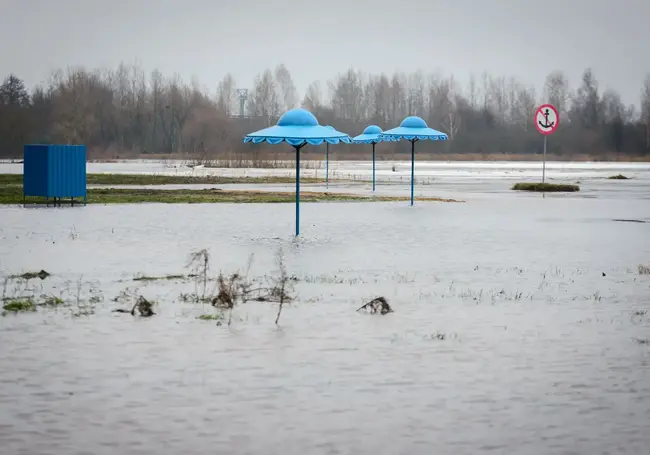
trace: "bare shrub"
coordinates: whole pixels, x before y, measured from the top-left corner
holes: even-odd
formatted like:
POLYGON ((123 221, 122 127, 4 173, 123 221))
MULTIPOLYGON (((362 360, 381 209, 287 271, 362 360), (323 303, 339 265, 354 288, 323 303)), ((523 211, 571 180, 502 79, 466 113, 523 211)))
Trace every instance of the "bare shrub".
POLYGON ((373 314, 380 313, 378 314, 384 315, 393 311, 391 307, 387 301, 384 297, 380 296, 368 302, 356 310, 357 312, 362 311, 373 314))

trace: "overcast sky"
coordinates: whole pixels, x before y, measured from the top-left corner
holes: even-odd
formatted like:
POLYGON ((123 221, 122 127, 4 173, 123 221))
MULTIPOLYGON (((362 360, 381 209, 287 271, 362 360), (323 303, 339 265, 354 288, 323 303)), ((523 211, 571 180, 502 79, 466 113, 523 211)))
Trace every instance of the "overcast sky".
POLYGON ((650 0, 487 0, 271 0, 0 0, 0 73, 4 78, 10 71, 24 79, 29 87, 44 81, 53 69, 69 66, 115 67, 121 62, 138 63, 148 72, 157 67, 168 77, 177 72, 188 81, 195 74, 201 84, 213 90, 218 80, 230 70, 240 87, 250 87, 256 73, 282 62, 288 67, 301 94, 312 80, 325 81, 350 67, 372 72, 416 71, 452 73, 465 82, 471 73, 486 71, 496 75, 513 76, 540 89, 549 71, 563 69, 575 89, 585 68, 591 66, 602 90, 611 87, 618 90, 626 103, 637 103, 644 75, 650 71, 650 0))

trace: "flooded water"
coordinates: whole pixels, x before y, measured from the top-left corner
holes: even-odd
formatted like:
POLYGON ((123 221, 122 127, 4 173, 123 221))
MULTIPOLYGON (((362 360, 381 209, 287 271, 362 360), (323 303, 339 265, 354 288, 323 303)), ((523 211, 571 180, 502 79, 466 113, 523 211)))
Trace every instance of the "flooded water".
POLYGON ((335 203, 302 205, 302 236, 293 241, 293 204, 132 205, 61 208, 0 207, 0 273, 4 276, 45 269, 53 276, 23 284, 10 279, 4 294, 53 293, 73 306, 0 317, 0 453, 5 454, 428 454, 646 454, 650 443, 650 343, 650 275, 639 274, 638 264, 650 265, 650 222, 620 222, 613 219, 650 221, 649 190, 625 181, 613 192, 595 183, 589 198, 572 195, 549 197, 498 192, 487 196, 448 184, 447 193, 466 196, 466 203, 335 203), (232 326, 196 319, 212 307, 181 302, 180 293, 195 291, 200 284, 178 280, 134 281, 133 277, 185 274, 190 252, 209 249, 211 274, 243 270, 252 252, 251 277, 274 273, 276 251, 283 249, 288 273, 296 276, 295 301, 283 309, 279 327, 275 327, 276 303, 248 303, 234 309, 232 326), (158 302, 152 319, 110 312, 125 304, 111 301, 125 290, 158 302), (386 296, 395 311, 383 316, 355 312, 365 302, 378 295, 386 296), (93 315, 74 315, 80 308, 92 301, 93 315))
MULTIPOLYGON (((417 156, 415 164, 416 179, 423 183, 471 183, 477 181, 523 181, 540 179, 542 172, 542 162, 489 161, 454 162, 426 161, 426 152, 417 156)), ((181 160, 125 160, 111 163, 87 163, 87 173, 115 173, 181 175, 219 175, 233 177, 295 176, 295 170, 289 162, 285 163, 285 167, 273 169, 243 168, 189 168, 181 160)), ((604 162, 546 162, 546 177, 550 180, 570 181, 581 180, 601 180, 619 173, 636 180, 650 180, 650 163, 604 162)), ((329 161, 329 177, 335 179, 370 180, 372 176, 372 163, 369 156, 369 161, 329 161)), ((376 180, 382 182, 407 182, 410 178, 410 161, 376 161, 376 180)), ((306 161, 301 162, 306 168, 301 170, 301 176, 325 178, 325 161, 306 161)), ((19 163, 0 162, 0 173, 22 173, 23 165, 19 163)))
MULTIPOLYGON (((542 162, 438 162, 421 160, 415 162, 416 196, 433 196, 449 198, 470 199, 515 196, 510 189, 514 182, 540 181, 542 172, 542 162)), ((650 199, 650 163, 600 162, 595 163, 575 162, 547 162, 546 167, 546 179, 553 183, 579 183, 581 192, 570 194, 549 194, 545 197, 582 198, 650 199), (609 180, 608 177, 622 173, 630 180, 609 180)), ((329 165, 330 184, 307 184, 300 187, 305 191, 322 191, 371 195, 410 196, 410 163, 405 161, 377 161, 376 166, 376 192, 371 192, 372 166, 371 161, 331 161, 329 165)), ((224 168, 208 168, 190 169, 180 161, 160 161, 127 160, 113 163, 87 163, 88 173, 147 174, 192 176, 261 177, 273 176, 284 177, 295 177, 295 169, 288 168, 268 169, 224 168)), ((241 190, 249 189, 294 192, 295 184, 286 184, 156 185, 146 185, 147 188, 169 189, 192 188, 220 188, 226 190, 236 189, 241 190)), ((303 177, 325 177, 324 162, 309 161, 304 164, 309 168, 300 170, 303 177)), ((22 163, 0 163, 0 173, 22 173, 22 163)), ((518 193, 515 197, 536 198, 539 194, 518 193)), ((120 185, 121 188, 138 188, 138 185, 120 185)), ((89 187, 110 187, 115 185, 89 185, 89 187)))

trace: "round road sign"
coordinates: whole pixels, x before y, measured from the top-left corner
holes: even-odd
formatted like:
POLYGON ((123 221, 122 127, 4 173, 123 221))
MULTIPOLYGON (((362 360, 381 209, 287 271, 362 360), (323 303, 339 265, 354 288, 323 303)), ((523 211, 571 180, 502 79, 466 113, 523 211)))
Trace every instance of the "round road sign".
POLYGON ((535 114, 535 126, 540 133, 544 135, 549 135, 555 132, 559 124, 559 115, 557 109, 551 104, 544 104, 538 108, 535 114))

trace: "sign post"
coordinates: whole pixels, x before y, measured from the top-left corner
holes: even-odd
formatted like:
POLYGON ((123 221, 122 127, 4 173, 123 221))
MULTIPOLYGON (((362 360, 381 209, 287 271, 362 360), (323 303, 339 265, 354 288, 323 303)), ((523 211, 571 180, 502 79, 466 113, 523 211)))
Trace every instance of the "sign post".
POLYGON ((545 168, 547 144, 547 136, 554 133, 556 131, 559 124, 559 115, 557 109, 551 104, 543 104, 536 110, 535 117, 535 125, 537 129, 544 137, 543 162, 542 184, 545 182, 545 168))

